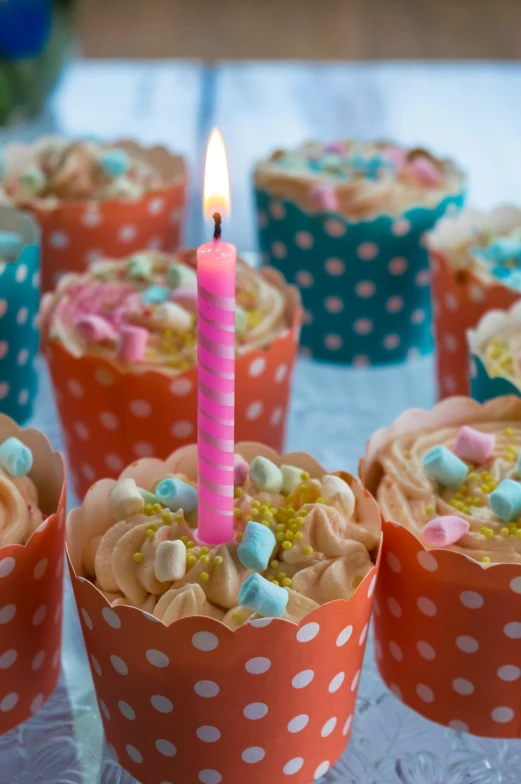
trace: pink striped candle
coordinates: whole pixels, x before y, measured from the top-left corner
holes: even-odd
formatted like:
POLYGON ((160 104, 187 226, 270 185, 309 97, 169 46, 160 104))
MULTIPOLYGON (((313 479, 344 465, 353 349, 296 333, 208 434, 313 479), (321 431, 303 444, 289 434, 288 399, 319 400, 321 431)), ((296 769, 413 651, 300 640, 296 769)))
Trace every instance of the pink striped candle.
POLYGON ((213 242, 199 246, 197 253, 198 306, 198 535, 200 541, 210 544, 227 542, 234 538, 234 400, 235 378, 235 305, 236 247, 217 238, 213 242))

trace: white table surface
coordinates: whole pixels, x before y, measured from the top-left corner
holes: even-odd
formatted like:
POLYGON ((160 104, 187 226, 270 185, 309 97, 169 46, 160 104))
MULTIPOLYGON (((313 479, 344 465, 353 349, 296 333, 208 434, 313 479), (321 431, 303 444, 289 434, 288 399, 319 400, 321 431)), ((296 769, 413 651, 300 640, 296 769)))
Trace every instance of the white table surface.
MULTIPOLYGON (((199 243, 205 235, 201 212, 201 170, 207 136, 214 124, 220 126, 228 147, 232 185, 232 217, 225 233, 242 251, 255 249, 250 172, 253 162, 274 148, 314 138, 329 139, 339 136, 386 137, 405 143, 432 147, 436 153, 453 155, 469 172, 469 201, 484 208, 517 199, 521 177, 521 64, 477 63, 407 63, 321 64, 238 63, 207 66, 194 62, 76 62, 68 68, 44 116, 24 128, 0 130, 0 143, 13 138, 29 139, 43 132, 59 132, 69 136, 95 132, 106 138, 129 137, 148 143, 165 143, 185 154, 192 169, 191 204, 186 243, 199 243)), ((441 728, 417 716, 389 693, 375 671, 372 647, 369 643, 351 744, 341 760, 323 780, 351 784, 518 784, 521 780, 521 742, 487 741, 441 728)), ((429 358, 402 365, 376 369, 350 369, 298 360, 288 432, 288 448, 312 451, 327 467, 355 470, 367 437, 377 428, 390 423, 403 408, 431 406, 434 400, 433 361, 429 358)), ((56 692, 36 717, 0 739, 0 784, 131 784, 134 780, 113 761, 104 746, 102 730, 72 593, 67 583, 61 682, 56 692)), ((40 395, 33 423, 48 435, 56 447, 62 443, 47 375, 42 363, 40 395)))

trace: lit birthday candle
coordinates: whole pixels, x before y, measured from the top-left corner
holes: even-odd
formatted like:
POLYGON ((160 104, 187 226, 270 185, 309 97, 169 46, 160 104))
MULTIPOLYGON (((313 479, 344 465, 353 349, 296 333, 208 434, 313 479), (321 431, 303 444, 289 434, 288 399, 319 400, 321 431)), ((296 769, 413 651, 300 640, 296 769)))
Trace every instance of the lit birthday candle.
POLYGON ((204 176, 204 212, 206 218, 213 217, 215 224, 213 241, 199 247, 197 253, 198 311, 198 497, 198 539, 204 543, 215 544, 230 541, 234 536, 234 398, 235 376, 235 305, 236 247, 221 240, 221 218, 229 216, 229 181, 224 143, 218 131, 214 130, 209 139, 204 176))

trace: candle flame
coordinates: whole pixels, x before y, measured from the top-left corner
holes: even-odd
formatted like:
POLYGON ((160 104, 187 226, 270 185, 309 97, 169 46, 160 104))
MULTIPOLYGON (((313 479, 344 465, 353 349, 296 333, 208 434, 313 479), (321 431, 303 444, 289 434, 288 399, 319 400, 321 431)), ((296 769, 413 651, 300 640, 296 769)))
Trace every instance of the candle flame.
POLYGON ((230 190, 228 168, 225 147, 222 137, 218 129, 214 128, 208 142, 205 165, 203 206, 205 219, 210 219, 216 211, 223 217, 230 217, 230 190))

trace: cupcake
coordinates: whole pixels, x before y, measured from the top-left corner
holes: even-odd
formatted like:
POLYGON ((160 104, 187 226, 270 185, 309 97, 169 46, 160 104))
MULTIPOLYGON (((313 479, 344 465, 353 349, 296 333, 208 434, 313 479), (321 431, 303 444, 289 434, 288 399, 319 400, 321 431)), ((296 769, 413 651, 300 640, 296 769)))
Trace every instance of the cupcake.
POLYGON ((474 328, 487 311, 494 309, 507 309, 521 297, 521 210, 512 206, 502 206, 488 214, 466 209, 459 217, 443 219, 430 235, 428 243, 430 247, 434 312, 434 326, 437 360, 437 382, 439 399, 454 394, 468 394, 470 389, 467 368, 466 330, 474 328))
POLYGON ((19 423, 23 423, 32 416, 34 399, 37 391, 37 373, 34 364, 38 348, 38 333, 36 320, 39 304, 39 230, 30 217, 7 206, 0 206, 0 412, 5 413, 19 423))
POLYGON ((521 302, 517 301, 508 311, 493 310, 486 313, 474 330, 468 330, 467 338, 470 360, 470 380, 472 397, 480 402, 503 395, 514 394, 521 397, 521 302))
POLYGON ((384 519, 384 550, 375 606, 376 657, 382 677, 391 690, 410 707, 435 722, 481 736, 517 738, 521 705, 516 683, 521 677, 518 648, 521 626, 519 622, 519 595, 521 591, 521 400, 510 395, 481 404, 464 397, 454 397, 440 403, 431 412, 414 410, 403 413, 389 430, 378 431, 369 441, 364 468, 366 486, 376 497, 384 519))
POLYGON ((186 173, 183 159, 160 147, 142 148, 132 142, 124 141, 108 144, 92 140, 66 141, 57 137, 44 137, 32 145, 11 144, 0 153, 0 200, 29 212, 39 221, 42 231, 42 287, 44 291, 51 289, 65 272, 80 272, 93 260, 104 255, 120 256, 144 247, 172 250, 178 247, 185 205, 186 173))
POLYGON ((22 431, 10 418, 0 414, 0 624, 1 628, 0 665, 0 735, 9 731, 38 711, 54 690, 59 677, 60 659, 65 517, 65 485, 63 460, 59 454, 53 452, 45 437, 35 430, 22 431))
POLYGON ((264 260, 280 269, 290 282, 295 282, 301 289, 305 311, 302 345, 315 358, 354 364, 385 363, 398 361, 418 353, 427 354, 432 350, 430 290, 427 252, 424 246, 424 234, 450 208, 455 210, 463 204, 464 176, 451 161, 437 159, 422 149, 407 150, 385 142, 338 141, 325 146, 318 143, 306 144, 294 151, 277 151, 269 159, 258 164, 254 172, 261 246, 264 260))
POLYGON ((73 585, 107 739, 121 765, 145 784, 164 780, 194 782, 247 781, 257 784, 287 776, 303 784, 323 775, 341 754, 349 736, 368 626, 380 543, 379 509, 353 477, 344 473, 329 474, 310 456, 300 452, 280 456, 261 444, 236 444, 235 493, 235 540, 212 547, 197 542, 196 446, 187 446, 162 461, 144 458, 126 469, 117 480, 102 480, 90 488, 80 509, 73 510, 66 526, 73 585))
MULTIPOLYGON (((164 459, 173 448, 193 441, 197 423, 196 316, 196 253, 189 250, 172 257, 156 251, 144 251, 122 260, 97 261, 86 274, 64 277, 53 294, 44 299, 41 316, 43 348, 48 359, 76 489, 81 498, 94 479, 118 475, 126 463, 151 454, 164 459)), ((300 319, 298 291, 286 285, 279 273, 273 270, 255 271, 243 262, 237 264, 236 436, 243 440, 260 440, 280 450, 283 440, 300 319)))

